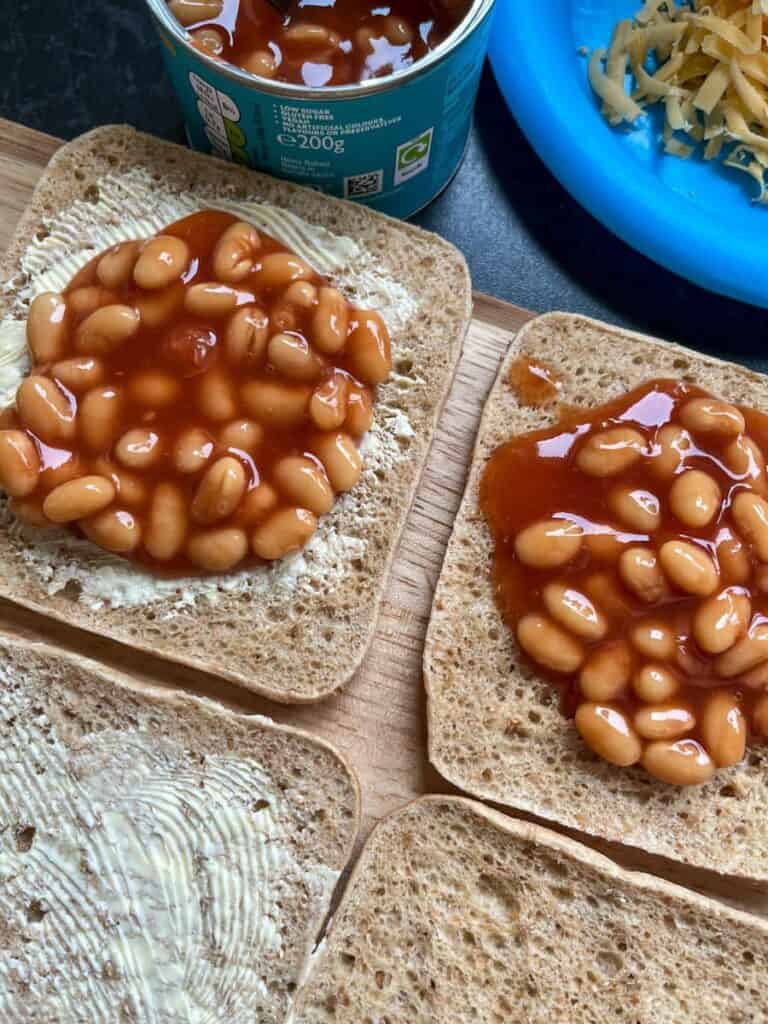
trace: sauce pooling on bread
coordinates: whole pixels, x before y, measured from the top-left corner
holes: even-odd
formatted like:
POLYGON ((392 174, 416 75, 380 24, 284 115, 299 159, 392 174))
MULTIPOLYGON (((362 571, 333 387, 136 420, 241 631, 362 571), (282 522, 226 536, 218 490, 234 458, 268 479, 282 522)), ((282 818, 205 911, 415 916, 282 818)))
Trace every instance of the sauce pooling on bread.
POLYGON ((713 398, 700 388, 674 380, 656 380, 595 409, 567 409, 556 426, 515 438, 494 451, 481 480, 480 503, 494 539, 493 573, 496 601, 523 651, 561 691, 564 708, 590 749, 619 766, 641 765, 654 777, 673 784, 700 784, 743 758, 747 741, 768 739, 768 485, 764 452, 768 451, 768 415, 713 398))
POLYGON ((0 486, 11 496, 15 515, 32 526, 67 525, 105 549, 164 573, 225 572, 246 564, 277 559, 303 548, 339 494, 354 488, 363 469, 358 444, 371 425, 376 386, 388 377, 391 359, 388 331, 379 313, 357 308, 305 261, 272 238, 228 213, 208 210, 178 221, 153 238, 122 242, 91 260, 62 293, 42 293, 33 300, 26 329, 34 366, 18 390, 15 410, 5 416, 0 433, 0 486))

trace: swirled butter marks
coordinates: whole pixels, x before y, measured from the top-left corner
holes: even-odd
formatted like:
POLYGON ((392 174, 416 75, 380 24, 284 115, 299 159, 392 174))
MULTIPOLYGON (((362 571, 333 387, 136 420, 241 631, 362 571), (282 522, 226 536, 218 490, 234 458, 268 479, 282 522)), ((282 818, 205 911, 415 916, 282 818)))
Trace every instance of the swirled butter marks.
POLYGON ((321 865, 301 863, 286 830, 292 811, 265 769, 250 760, 232 755, 191 755, 174 739, 144 732, 106 729, 90 732, 70 746, 62 740, 57 723, 13 686, 0 665, 0 719, 6 739, 0 746, 0 1020, 7 1024, 33 1019, 58 1024, 86 1021, 96 1024, 240 1024, 284 1020, 290 996, 269 987, 270 967, 286 956, 286 908, 299 891, 310 927, 326 905, 338 873, 321 865), (4 933, 22 941, 4 941, 4 933))

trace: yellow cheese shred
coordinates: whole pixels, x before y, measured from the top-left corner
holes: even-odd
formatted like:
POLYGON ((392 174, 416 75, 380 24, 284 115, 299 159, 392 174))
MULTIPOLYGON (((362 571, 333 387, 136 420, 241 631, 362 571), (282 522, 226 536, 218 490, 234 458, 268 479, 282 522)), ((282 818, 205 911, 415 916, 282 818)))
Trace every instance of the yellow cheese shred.
POLYGON ((607 51, 598 48, 589 56, 588 79, 600 101, 603 115, 613 127, 627 121, 634 126, 646 108, 659 103, 665 112, 663 143, 666 152, 687 159, 698 150, 705 160, 719 159, 724 165, 743 171, 758 184, 757 202, 768 201, 768 0, 646 0, 633 18, 620 21, 615 28, 607 51))

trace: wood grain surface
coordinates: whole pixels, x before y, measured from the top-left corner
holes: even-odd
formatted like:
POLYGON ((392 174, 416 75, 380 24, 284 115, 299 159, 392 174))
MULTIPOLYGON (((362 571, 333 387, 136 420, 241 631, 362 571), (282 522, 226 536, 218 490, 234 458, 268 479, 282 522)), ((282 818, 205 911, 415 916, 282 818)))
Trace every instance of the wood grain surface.
MULTIPOLYGON (((275 704, 211 676, 149 656, 50 620, 0 599, 0 629, 31 637, 38 637, 120 669, 141 681, 211 696, 245 712, 255 712, 314 732, 333 742, 347 756, 360 778, 363 800, 361 843, 377 820, 424 792, 456 792, 429 764, 426 753, 425 701, 421 668, 423 642, 434 589, 455 513, 459 504, 482 407, 504 352, 518 329, 534 314, 482 294, 476 294, 473 319, 458 369, 390 577, 375 638, 363 667, 341 693, 317 705, 291 707, 275 704)), ((4 248, 44 166, 61 143, 56 139, 0 118, 0 245, 4 248)), ((768 916, 768 890, 662 859, 629 848, 562 830, 632 869, 652 872, 744 909, 768 916)))

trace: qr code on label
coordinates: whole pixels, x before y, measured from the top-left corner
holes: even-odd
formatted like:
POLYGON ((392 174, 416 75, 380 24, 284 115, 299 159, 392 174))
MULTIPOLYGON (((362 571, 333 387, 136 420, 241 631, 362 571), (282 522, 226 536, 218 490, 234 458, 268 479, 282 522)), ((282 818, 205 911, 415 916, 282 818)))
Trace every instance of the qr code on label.
POLYGON ((376 195, 382 192, 383 188, 383 170, 379 170, 373 171, 344 178, 344 196, 347 198, 362 198, 376 195))

